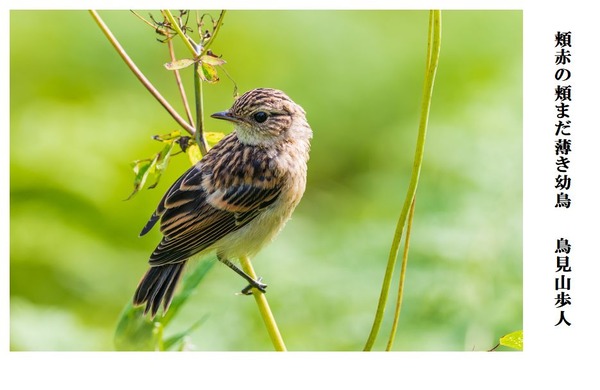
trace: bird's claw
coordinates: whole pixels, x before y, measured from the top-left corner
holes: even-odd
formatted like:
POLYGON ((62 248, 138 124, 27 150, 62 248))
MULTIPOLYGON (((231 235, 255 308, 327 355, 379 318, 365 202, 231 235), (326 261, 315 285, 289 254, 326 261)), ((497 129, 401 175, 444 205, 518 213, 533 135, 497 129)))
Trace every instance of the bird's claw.
POLYGON ((247 295, 252 295, 252 289, 255 288, 265 294, 267 285, 263 283, 261 283, 262 277, 260 277, 255 281, 253 281, 241 291, 242 294, 247 295))

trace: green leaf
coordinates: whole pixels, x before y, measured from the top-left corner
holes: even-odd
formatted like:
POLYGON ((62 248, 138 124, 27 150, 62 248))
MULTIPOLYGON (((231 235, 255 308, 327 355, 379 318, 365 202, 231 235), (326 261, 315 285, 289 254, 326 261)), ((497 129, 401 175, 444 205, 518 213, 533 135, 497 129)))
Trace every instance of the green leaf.
POLYGON ((188 67, 196 62, 195 60, 191 59, 179 59, 181 60, 176 60, 172 62, 165 63, 164 66, 167 70, 175 70, 182 69, 188 67))
POLYGON ((155 166, 155 170, 160 171, 164 171, 164 170, 168 164, 168 160, 170 157, 173 148, 175 144, 175 142, 169 142, 161 151, 159 154, 159 157, 155 166))
POLYGON ((211 55, 207 54, 200 57, 200 62, 208 64, 214 66, 218 66, 222 65, 226 63, 226 61, 221 58, 214 55, 211 55))
POLYGON ((156 135, 152 138, 161 142, 166 143, 162 150, 151 159, 136 160, 132 164, 133 170, 135 174, 134 183, 134 189, 126 200, 131 199, 145 184, 148 180, 148 178, 152 176, 154 180, 152 184, 148 186, 149 190, 157 186, 162 175, 166 169, 174 146, 181 137, 181 130, 177 130, 164 135, 156 135))
POLYGON ((179 293, 175 295, 168 312, 163 317, 159 315, 153 320, 143 315, 144 307, 133 307, 132 303, 127 303, 120 316, 114 337, 115 349, 123 351, 139 351, 166 350, 170 349, 188 335, 206 320, 206 315, 185 331, 164 339, 164 331, 168 324, 189 298, 215 263, 213 259, 208 259, 197 264, 195 268, 186 274, 182 281, 182 287, 179 293))
POLYGON ((518 350, 523 351, 523 331, 519 330, 508 334, 500 338, 500 345, 501 345, 518 350))
POLYGON ((134 308, 129 302, 122 311, 114 336, 114 343, 116 350, 123 351, 150 351, 156 349, 155 330, 155 326, 153 322, 143 315, 143 307, 134 308))
POLYGON ((167 313, 161 318, 158 321, 166 326, 177 313, 189 298, 205 276, 215 263, 213 259, 208 259, 197 264, 193 270, 187 272, 183 278, 181 291, 176 295, 174 297, 167 313))
POLYGON ((179 139, 181 136, 181 132, 180 130, 176 130, 172 132, 164 135, 156 135, 152 137, 155 140, 162 142, 168 142, 170 141, 179 139))
POLYGON ((219 79, 216 68, 213 66, 207 63, 202 62, 198 68, 198 73, 201 79, 210 83, 216 83, 219 79))
POLYGON ((210 147, 213 147, 225 137, 225 134, 220 132, 205 132, 204 134, 207 142, 210 147))
POLYGON ((197 328, 203 323, 205 322, 209 315, 205 315, 199 320, 186 330, 182 332, 176 334, 164 340, 163 346, 165 350, 173 350, 179 343, 179 350, 186 350, 186 344, 184 339, 188 336, 197 328))
MULTIPOLYGON (((190 140, 185 151, 187 154, 190 161, 191 165, 195 165, 203 157, 199 148, 195 140, 190 140)), ((215 132, 204 132, 204 137, 210 149, 225 137, 225 133, 215 132)))
POLYGON ((194 165, 199 161, 201 160, 202 156, 201 152, 198 145, 195 143, 190 143, 187 148, 186 153, 187 154, 191 164, 194 165))
POLYGON ((152 173, 155 178, 155 182, 148 187, 150 189, 155 188, 158 184, 163 172, 166 170, 175 142, 176 141, 172 140, 167 142, 167 144, 163 148, 158 154, 156 158, 156 162, 152 169, 152 173))
POLYGON ((137 160, 132 163, 133 170, 135 174, 134 183, 134 188, 132 192, 125 200, 131 199, 144 185, 152 168, 157 164, 158 154, 152 160, 148 159, 142 160, 137 160))

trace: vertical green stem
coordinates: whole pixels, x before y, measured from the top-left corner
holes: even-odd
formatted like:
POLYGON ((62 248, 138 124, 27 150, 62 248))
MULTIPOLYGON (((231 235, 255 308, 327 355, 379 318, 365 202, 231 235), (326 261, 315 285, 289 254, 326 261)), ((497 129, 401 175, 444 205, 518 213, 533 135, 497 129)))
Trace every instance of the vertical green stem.
POLYGON ((177 33, 179 35, 190 52, 195 58, 199 54, 191 41, 187 36, 181 29, 181 28, 169 10, 161 10, 162 14, 168 19, 171 26, 177 33))
MULTIPOLYGON (((201 152, 202 156, 206 155, 208 149, 208 145, 204 136, 203 100, 202 82, 199 73, 201 65, 199 61, 200 54, 204 52, 202 47, 193 43, 191 39, 181 30, 181 28, 169 10, 162 10, 162 12, 169 21, 171 26, 181 38, 188 49, 197 61, 194 64, 194 84, 196 116, 196 129, 195 138, 201 152)), ((222 17, 219 20, 218 28, 222 23, 222 17)), ((221 15, 224 16, 223 12, 221 15)))
POLYGON ((394 319, 387 344, 386 351, 390 351, 392 349, 399 321, 403 297, 404 287, 408 257, 410 239, 416 199, 416 197, 414 197, 410 208, 408 217, 404 248, 401 266, 396 305, 394 319))
POLYGON ((201 71, 200 65, 197 61, 194 65, 195 104, 196 110, 196 129, 195 138, 201 152, 202 156, 205 156, 208 150, 208 145, 205 138, 204 133, 203 103, 203 86, 198 72, 201 71))
MULTIPOLYGON (((279 331, 277 324, 269 306, 268 302, 264 293, 253 287, 252 294, 256 301, 260 313, 263 319, 274 347, 276 351, 285 351, 287 350, 282 337, 279 331)), ((249 258, 244 256, 240 258, 242 269, 251 277, 256 280, 257 277, 249 258)))
POLYGON ((421 169, 424 151, 428 120, 435 76, 439 59, 441 39, 441 11, 437 10, 430 11, 429 30, 426 70, 421 108, 421 116, 419 124, 419 129, 411 178, 400 216, 396 227, 385 273, 377 309, 370 334, 364 348, 365 351, 371 351, 382 323, 392 278, 397 258, 403 231, 410 206, 415 196, 421 169))

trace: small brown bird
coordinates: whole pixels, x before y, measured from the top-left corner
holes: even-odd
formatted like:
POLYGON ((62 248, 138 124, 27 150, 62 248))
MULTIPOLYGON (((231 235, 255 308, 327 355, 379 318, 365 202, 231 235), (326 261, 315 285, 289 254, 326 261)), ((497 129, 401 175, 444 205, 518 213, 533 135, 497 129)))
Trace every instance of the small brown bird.
POLYGON ((162 302, 164 313, 168 310, 173 294, 186 262, 191 256, 216 251, 217 258, 247 280, 250 285, 241 291, 247 295, 253 286, 264 293, 266 285, 246 274, 231 261, 243 256, 252 257, 282 229, 304 193, 312 130, 307 122, 304 110, 280 90, 260 88, 249 91, 237 99, 229 110, 212 114, 213 118, 228 120, 234 123, 234 131, 225 137, 197 163, 180 177, 165 194, 140 235, 144 235, 160 220, 160 229, 164 237, 149 258, 150 268, 140 281, 133 299, 134 305, 146 304, 145 312, 155 316, 162 302))

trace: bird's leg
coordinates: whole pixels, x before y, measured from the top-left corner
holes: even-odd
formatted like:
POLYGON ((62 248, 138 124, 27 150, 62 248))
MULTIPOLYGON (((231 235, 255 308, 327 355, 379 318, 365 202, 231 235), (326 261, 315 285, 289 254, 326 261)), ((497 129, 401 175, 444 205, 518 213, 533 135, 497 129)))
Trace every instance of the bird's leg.
POLYGON ((260 277, 256 280, 255 280, 234 264, 227 259, 221 257, 221 256, 217 255, 217 259, 221 262, 226 265, 247 281, 248 281, 249 285, 242 289, 241 293, 245 295, 251 295, 252 293, 251 289, 256 288, 263 293, 265 293, 267 285, 261 282, 262 278, 260 277))

